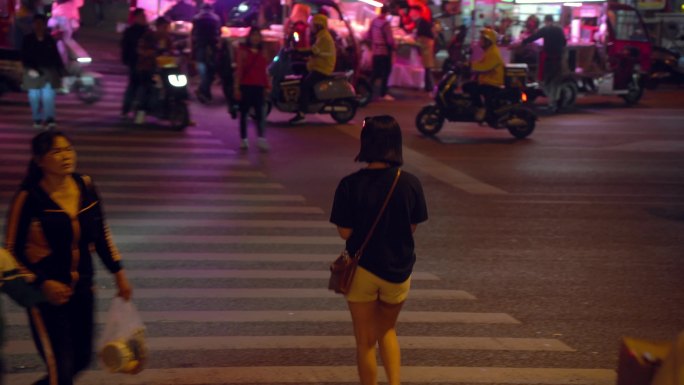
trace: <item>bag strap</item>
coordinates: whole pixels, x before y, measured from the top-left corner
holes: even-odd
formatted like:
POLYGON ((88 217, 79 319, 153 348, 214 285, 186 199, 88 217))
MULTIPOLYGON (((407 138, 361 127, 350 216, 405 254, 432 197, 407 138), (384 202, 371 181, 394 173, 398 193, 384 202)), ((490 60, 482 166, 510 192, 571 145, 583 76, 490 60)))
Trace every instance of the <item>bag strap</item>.
POLYGON ((401 173, 401 169, 397 169, 397 172, 390 189, 378 214, 365 239, 363 243, 360 247, 355 254, 355 258, 358 262, 371 238, 384 212, 395 189, 399 179, 401 173))

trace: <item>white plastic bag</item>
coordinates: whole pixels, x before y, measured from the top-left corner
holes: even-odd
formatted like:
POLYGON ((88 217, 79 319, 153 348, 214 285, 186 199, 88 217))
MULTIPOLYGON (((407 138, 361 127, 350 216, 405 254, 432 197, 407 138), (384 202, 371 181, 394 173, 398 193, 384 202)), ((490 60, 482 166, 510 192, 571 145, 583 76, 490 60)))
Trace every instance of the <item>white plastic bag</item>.
POLYGON ((143 370, 147 355, 147 350, 144 338, 145 327, 139 314, 132 302, 117 296, 112 301, 107 315, 105 328, 98 344, 98 354, 101 363, 108 371, 131 374, 136 374, 143 370))

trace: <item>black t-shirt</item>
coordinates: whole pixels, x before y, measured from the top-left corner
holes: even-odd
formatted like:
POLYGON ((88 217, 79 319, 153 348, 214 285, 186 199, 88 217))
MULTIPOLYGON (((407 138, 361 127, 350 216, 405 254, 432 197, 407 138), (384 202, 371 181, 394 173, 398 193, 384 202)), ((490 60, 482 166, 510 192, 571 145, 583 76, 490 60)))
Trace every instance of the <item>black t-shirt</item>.
MULTIPOLYGON (((383 279, 392 282, 401 283, 410 277, 415 260, 414 241, 410 226, 427 220, 427 209, 421 183, 414 175, 402 170, 398 183, 386 209, 371 238, 360 260, 359 265, 383 279)), ((360 248, 379 212, 396 175, 397 168, 387 168, 385 169, 362 169, 342 179, 336 191, 330 221, 337 226, 353 229, 351 237, 346 241, 346 248, 352 255, 360 248)))

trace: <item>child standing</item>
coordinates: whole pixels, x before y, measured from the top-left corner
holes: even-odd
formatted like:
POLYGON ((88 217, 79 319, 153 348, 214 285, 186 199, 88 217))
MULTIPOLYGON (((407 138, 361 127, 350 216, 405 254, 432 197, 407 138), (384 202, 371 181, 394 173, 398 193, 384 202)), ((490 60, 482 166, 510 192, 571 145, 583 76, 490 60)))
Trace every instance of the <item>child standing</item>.
POLYGON ((258 148, 263 152, 267 152, 269 147, 264 135, 265 117, 264 105, 266 92, 270 87, 269 79, 267 75, 267 60, 264 54, 261 31, 256 27, 251 27, 245 43, 238 48, 236 58, 236 70, 234 86, 234 94, 235 100, 239 101, 240 119, 240 149, 244 150, 248 149, 247 130, 247 120, 249 112, 253 108, 257 127, 258 139, 258 148))

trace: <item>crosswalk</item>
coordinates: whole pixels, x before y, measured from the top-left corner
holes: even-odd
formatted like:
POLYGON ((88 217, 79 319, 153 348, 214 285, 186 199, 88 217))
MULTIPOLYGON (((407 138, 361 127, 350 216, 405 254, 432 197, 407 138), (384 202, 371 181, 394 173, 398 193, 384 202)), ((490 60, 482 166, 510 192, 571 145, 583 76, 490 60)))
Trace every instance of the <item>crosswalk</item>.
MULTIPOLYGON (((85 106, 69 95, 58 98, 59 121, 76 144, 80 171, 93 175, 103 197, 107 218, 134 288, 134 300, 146 325, 151 358, 147 369, 137 376, 111 375, 94 366, 77 381, 78 385, 102 384, 141 385, 297 384, 331 384, 358 383, 350 318, 343 299, 325 289, 328 263, 343 246, 321 207, 310 206, 303 196, 293 194, 201 127, 192 127, 185 132, 128 130, 120 126, 117 119, 123 77, 108 77, 106 99, 93 106, 85 106)), ((414 384, 613 384, 616 376, 612 370, 564 367, 562 359, 576 351, 559 339, 530 336, 505 336, 523 324, 515 316, 492 309, 472 311, 479 300, 470 292, 445 286, 438 273, 420 270, 419 263, 408 303, 400 318, 400 339, 404 360, 402 382, 414 384), (555 365, 534 363, 512 367, 489 357, 508 352, 537 353, 559 358, 555 365), (446 352, 488 356, 471 367, 441 356, 446 352), (494 331, 491 335, 448 333, 463 325, 494 331)), ((0 105, 0 200, 8 203, 28 163, 28 143, 35 131, 30 128, 29 111, 23 95, 15 94, 0 105)), ((8 340, 4 348, 9 384, 30 384, 44 372, 31 341, 24 311, 3 298, 8 340)), ((107 307, 115 291, 112 278, 100 269, 97 279, 97 323, 101 328, 107 307)))

